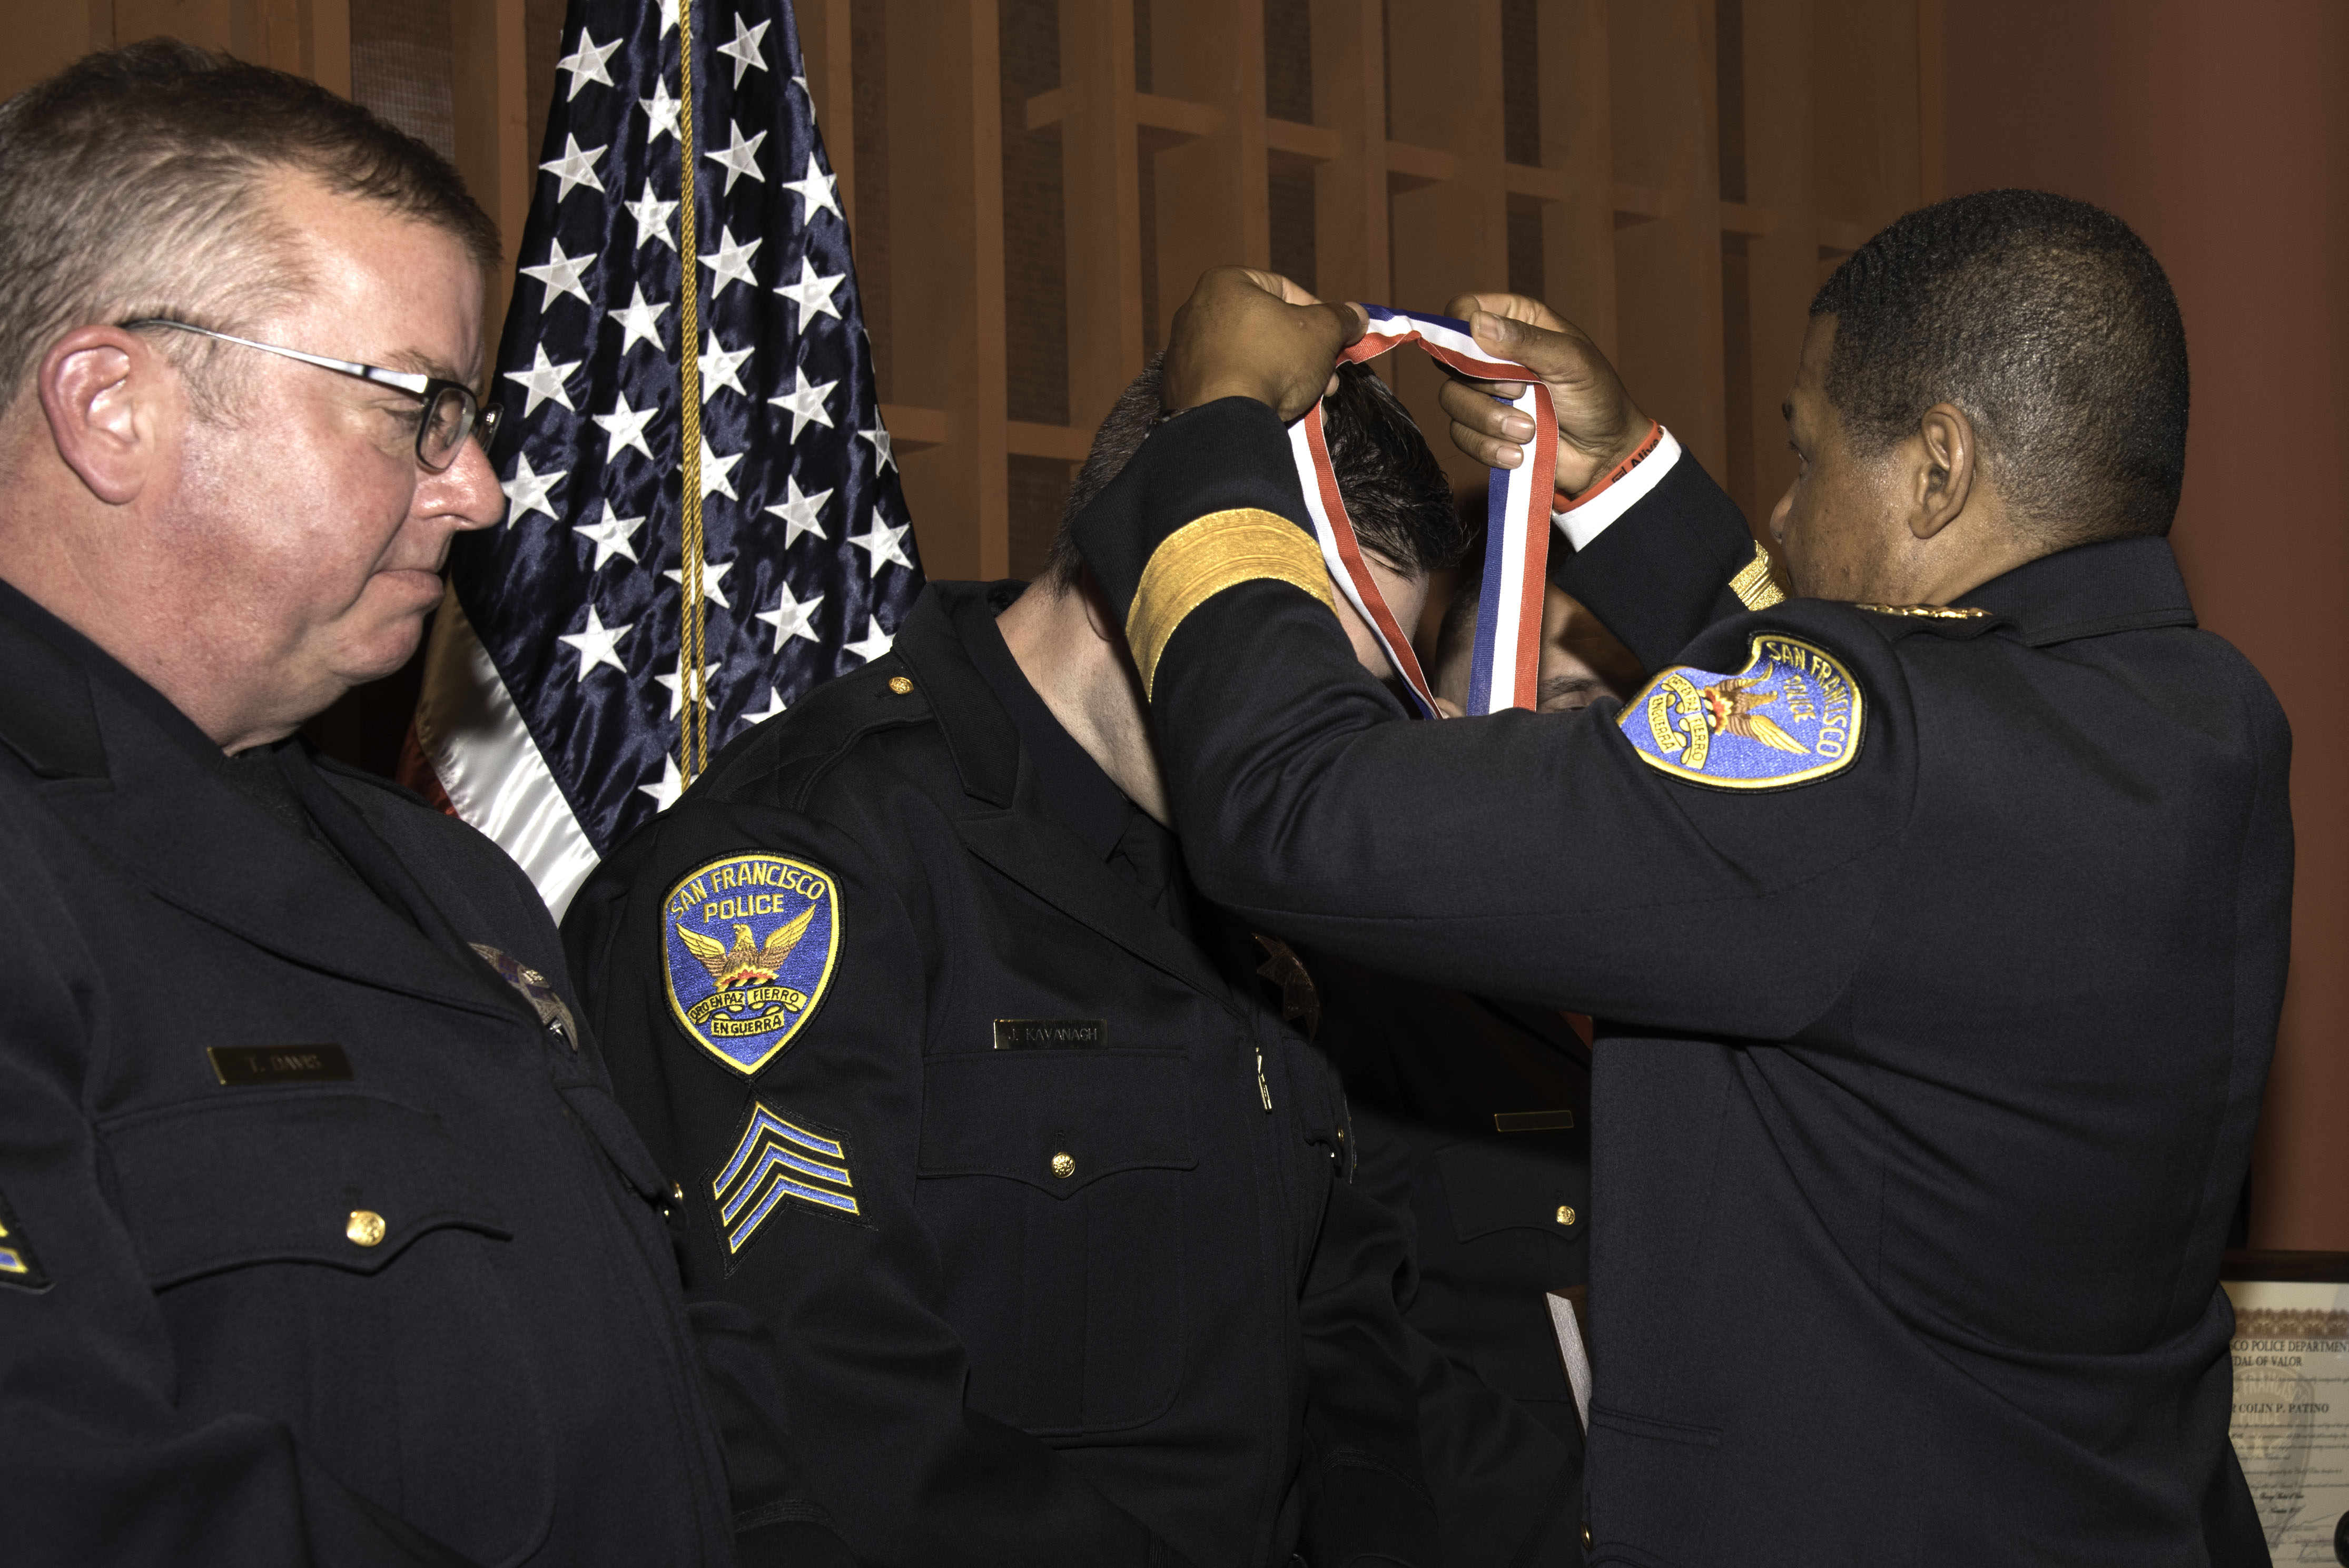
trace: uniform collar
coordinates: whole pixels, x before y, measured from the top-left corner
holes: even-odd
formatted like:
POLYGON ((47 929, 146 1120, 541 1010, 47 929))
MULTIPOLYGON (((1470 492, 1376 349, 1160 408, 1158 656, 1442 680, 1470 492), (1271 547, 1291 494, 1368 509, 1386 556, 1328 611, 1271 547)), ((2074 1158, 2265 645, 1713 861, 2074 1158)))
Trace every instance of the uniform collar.
POLYGON ((47 778, 102 778, 109 773, 94 706, 93 685, 132 706, 177 747, 209 769, 221 770, 225 755, 182 711, 93 641, 8 582, 0 579, 0 665, 10 676, 0 683, 0 742, 17 753, 36 775, 47 778))
POLYGON ((964 600, 983 597, 987 584, 933 581, 925 587, 895 634, 892 651, 910 670, 947 742, 966 793, 996 806, 1009 806, 1015 794, 1019 749, 1018 733, 972 661, 954 627, 952 614, 964 600))
POLYGON ((1958 604, 1986 609, 2015 626, 2024 644, 2036 647, 2122 631, 2197 624, 2190 600, 2169 545, 2165 538, 2132 538, 2081 545, 2033 560, 1959 597, 1958 604))

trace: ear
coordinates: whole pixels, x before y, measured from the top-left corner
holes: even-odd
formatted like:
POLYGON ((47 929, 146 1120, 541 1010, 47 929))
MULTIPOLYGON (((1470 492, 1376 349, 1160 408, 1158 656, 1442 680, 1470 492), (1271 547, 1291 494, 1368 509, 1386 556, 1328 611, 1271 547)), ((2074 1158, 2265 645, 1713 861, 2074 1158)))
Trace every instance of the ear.
POLYGON ((1962 513, 1977 476, 1978 445, 1968 416, 1955 406, 1945 402, 1934 405, 1920 418, 1914 501, 1910 520, 1911 533, 1920 540, 1931 539, 1962 513))
POLYGON ((154 468, 161 417, 174 417, 183 403, 168 364, 136 335, 118 327, 92 326, 76 329, 55 343, 38 363, 36 385, 42 410, 59 456, 98 498, 116 506, 129 504, 141 494, 154 468))

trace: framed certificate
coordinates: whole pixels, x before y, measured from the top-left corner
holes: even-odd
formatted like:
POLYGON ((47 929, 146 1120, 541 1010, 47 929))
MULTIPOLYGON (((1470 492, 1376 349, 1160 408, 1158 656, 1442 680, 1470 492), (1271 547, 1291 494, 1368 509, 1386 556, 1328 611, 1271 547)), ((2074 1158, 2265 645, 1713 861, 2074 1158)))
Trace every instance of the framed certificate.
POLYGON ((2349 1565, 2349 1253, 2242 1251, 2226 1253, 2221 1280, 2234 1308, 2232 1441, 2262 1522, 2274 1564, 2349 1565))

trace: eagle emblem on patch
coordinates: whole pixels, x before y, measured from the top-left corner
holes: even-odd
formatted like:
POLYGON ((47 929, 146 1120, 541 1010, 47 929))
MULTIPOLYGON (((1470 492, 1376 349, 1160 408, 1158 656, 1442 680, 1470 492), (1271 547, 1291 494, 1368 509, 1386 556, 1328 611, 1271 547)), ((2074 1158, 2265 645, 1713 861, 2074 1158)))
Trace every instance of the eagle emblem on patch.
POLYGON ((711 860, 691 871, 673 887, 664 903, 661 940, 667 997, 674 1018, 696 1044, 726 1066, 747 1076, 755 1075, 787 1047, 817 1009, 835 968, 841 938, 837 885, 831 874, 812 864, 776 854, 744 852, 711 860))
POLYGON ((726 1243, 729 1262, 742 1251, 779 1206, 791 1202, 837 1218, 865 1223, 855 1189, 846 1135, 787 1116, 754 1097, 730 1158, 709 1179, 709 1186, 719 1231, 726 1243))
POLYGON ((1658 674, 1623 710, 1617 722, 1645 763, 1666 774, 1723 790, 1775 788, 1823 778, 1847 768, 1860 752, 1865 711, 1864 693, 1844 661, 1813 644, 1792 637, 1761 634, 1750 638, 1748 664, 1733 675, 1676 665, 1658 674))

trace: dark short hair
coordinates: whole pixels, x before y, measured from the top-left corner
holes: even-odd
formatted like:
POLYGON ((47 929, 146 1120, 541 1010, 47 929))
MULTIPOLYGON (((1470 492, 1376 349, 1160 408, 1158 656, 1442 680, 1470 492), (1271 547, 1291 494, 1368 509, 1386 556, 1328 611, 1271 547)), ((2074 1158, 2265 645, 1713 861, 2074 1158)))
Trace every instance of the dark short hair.
MULTIPOLYGON (((1338 484, 1362 547, 1407 573, 1431 573, 1457 563, 1468 536, 1456 516, 1450 483, 1402 400, 1365 365, 1341 367, 1338 389, 1322 400, 1324 432, 1338 484)), ((1123 471, 1158 421, 1163 355, 1154 356, 1121 395, 1100 428, 1067 496, 1062 520, 1039 581, 1053 592, 1064 592, 1077 583, 1083 565, 1071 531, 1075 518, 1123 471)))
MULTIPOLYGON (((305 285, 294 234, 270 212, 264 187, 274 173, 298 171, 335 192, 444 229, 486 269, 500 258, 499 234, 445 158, 350 101, 300 78, 160 37, 91 55, 0 105, 0 409, 15 404, 39 358, 58 336, 78 326, 165 314, 231 332, 298 296, 305 285)), ((210 363, 206 340, 173 336, 168 351, 192 373, 210 363)))
POLYGON ((2013 509, 2052 549, 2101 538, 2166 534, 2175 514, 2183 478, 2189 405, 2188 359, 2182 320, 2166 275, 2142 240, 2121 220, 2085 202, 2030 190, 1995 190, 1948 200, 1899 217, 1840 265, 1811 303, 1811 316, 1833 316, 1837 325, 1825 389, 1857 451, 1876 456, 1916 431, 1926 410, 1944 400, 1961 410, 1975 427, 1982 458, 2013 509))

